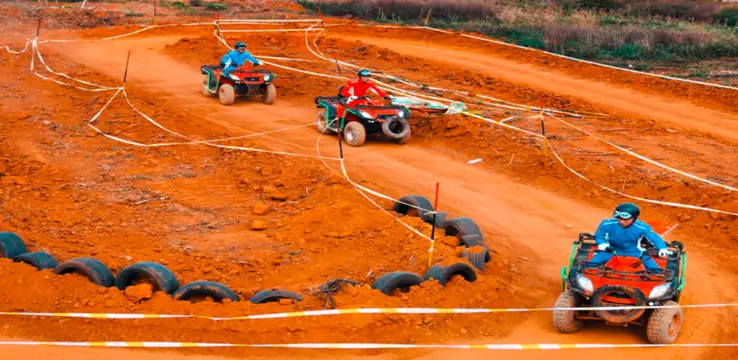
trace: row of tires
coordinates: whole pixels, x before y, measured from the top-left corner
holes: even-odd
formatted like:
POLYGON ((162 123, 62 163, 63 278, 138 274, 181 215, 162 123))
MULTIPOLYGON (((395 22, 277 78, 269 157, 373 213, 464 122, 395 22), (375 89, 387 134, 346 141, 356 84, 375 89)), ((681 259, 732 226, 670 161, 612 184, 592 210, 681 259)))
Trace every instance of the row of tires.
MULTIPOLYGON (((116 287, 121 290, 145 282, 152 286, 153 291, 161 291, 171 296, 176 300, 192 301, 208 297, 217 302, 228 300, 235 302, 240 300, 239 296, 228 287, 220 283, 209 281, 196 281, 180 287, 175 274, 165 266, 155 262, 141 262, 126 266, 116 276, 103 262, 90 258, 76 258, 59 263, 51 254, 44 252, 28 252, 24 242, 16 233, 0 232, 0 255, 16 262, 26 263, 40 270, 50 269, 55 274, 61 275, 75 273, 85 276, 94 284, 104 287, 116 287)), ((398 290, 404 292, 426 280, 435 279, 444 286, 454 275, 459 275, 469 282, 476 282, 476 274, 473 268, 467 264, 461 262, 447 266, 436 265, 427 271, 424 277, 408 272, 394 272, 386 274, 375 281, 371 287, 391 297, 398 290)), ((296 302, 304 300, 300 294, 284 290, 263 290, 250 297, 249 301, 255 304, 279 301, 283 299, 290 299, 296 302)))
MULTIPOLYGON (((166 267, 156 262, 140 262, 124 267, 115 277, 107 266, 98 260, 90 258, 76 258, 59 263, 52 255, 45 252, 28 252, 24 242, 17 234, 9 232, 0 232, 0 257, 9 258, 16 262, 26 263, 40 270, 51 269, 54 274, 61 275, 75 273, 85 276, 92 282, 99 286, 106 287, 116 287, 121 290, 142 283, 149 283, 155 291, 162 291, 177 300, 194 300, 209 297, 218 302, 222 302, 227 299, 234 302, 239 301, 238 295, 228 287, 220 283, 209 281, 196 281, 180 287, 177 279, 174 273, 166 267)), ((293 292, 282 290, 261 290, 248 299, 253 303, 258 304, 277 301, 281 299, 291 299, 295 301, 302 301, 302 296, 293 292)))
POLYGON ((458 245, 463 245, 466 247, 462 252, 461 257, 466 259, 476 268, 481 271, 485 271, 485 264, 491 260, 491 252, 484 240, 480 227, 471 219, 467 217, 457 217, 448 219, 448 213, 444 212, 435 212, 430 200, 420 195, 411 195, 407 196, 403 196, 393 203, 392 210, 397 213, 408 216, 420 217, 423 221, 436 227, 443 229, 446 235, 456 237, 460 240, 458 245))

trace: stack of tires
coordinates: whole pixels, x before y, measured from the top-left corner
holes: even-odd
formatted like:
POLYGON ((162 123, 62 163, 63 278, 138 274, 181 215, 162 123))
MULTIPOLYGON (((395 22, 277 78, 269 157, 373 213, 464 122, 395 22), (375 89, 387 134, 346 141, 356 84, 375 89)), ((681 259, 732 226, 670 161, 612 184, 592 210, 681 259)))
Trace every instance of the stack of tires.
POLYGON ((407 216, 419 217, 425 222, 433 225, 444 230, 447 236, 453 236, 459 238, 459 244, 466 247, 462 253, 462 257, 467 259, 472 264, 473 268, 463 261, 449 265, 436 264, 427 271, 424 277, 410 272, 394 272, 386 274, 378 279, 373 283, 372 288, 377 289, 387 295, 392 295, 397 291, 407 292, 410 287, 418 285, 425 280, 435 279, 444 287, 453 276, 460 275, 467 281, 474 282, 477 278, 474 268, 484 272, 486 263, 491 260, 491 253, 485 242, 479 226, 470 218, 462 217, 447 219, 448 214, 444 212, 435 212, 429 199, 419 195, 410 195, 399 198, 391 207, 394 212, 407 216))

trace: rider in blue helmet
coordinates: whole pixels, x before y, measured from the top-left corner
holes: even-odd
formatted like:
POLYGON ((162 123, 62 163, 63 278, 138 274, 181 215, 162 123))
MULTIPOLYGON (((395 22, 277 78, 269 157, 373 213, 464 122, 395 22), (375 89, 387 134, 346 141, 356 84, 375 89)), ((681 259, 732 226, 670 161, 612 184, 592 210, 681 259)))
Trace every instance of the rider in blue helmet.
POLYGON ((661 237, 646 223, 638 219, 640 212, 638 206, 632 203, 622 203, 616 207, 613 213, 613 218, 606 219, 601 222, 595 234, 595 239, 599 252, 589 261, 588 266, 599 266, 605 264, 615 255, 639 257, 647 270, 651 272, 660 272, 664 271, 658 265, 639 244, 640 239, 645 237, 653 246, 659 250, 659 256, 664 257, 673 255, 661 237))
POLYGON ((246 44, 240 41, 235 44, 235 50, 231 50, 222 57, 220 61, 223 68, 223 76, 228 76, 229 73, 245 63, 247 61, 248 61, 255 65, 260 65, 263 63, 252 56, 246 49, 246 44))

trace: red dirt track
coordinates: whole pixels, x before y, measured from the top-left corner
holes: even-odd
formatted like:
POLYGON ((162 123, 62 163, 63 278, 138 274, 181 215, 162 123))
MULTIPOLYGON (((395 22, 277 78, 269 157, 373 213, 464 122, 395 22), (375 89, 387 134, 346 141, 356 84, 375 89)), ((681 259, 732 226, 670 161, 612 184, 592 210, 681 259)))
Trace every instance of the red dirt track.
MULTIPOLYGON (((343 277, 363 284, 343 287, 335 296, 335 308, 381 307, 492 308, 551 307, 560 292, 560 268, 568 263, 572 243, 579 232, 591 232, 622 198, 580 180, 543 151, 540 140, 465 116, 413 117, 413 137, 406 146, 370 138, 362 148, 344 147, 348 173, 354 181, 396 198, 414 193, 432 198, 436 182, 441 183, 440 210, 474 219, 481 227, 493 257, 474 284, 455 278, 445 287, 432 280, 392 298, 369 287, 376 278, 391 271, 426 272, 429 244, 362 197, 340 174, 339 162, 314 159, 192 145, 145 148, 119 143, 96 133, 86 124, 114 93, 81 91, 39 79, 29 71, 30 53, 15 55, 0 51, 0 230, 18 233, 32 251, 48 251, 59 260, 94 256, 115 272, 137 261, 158 261, 173 270, 181 285, 198 280, 219 281, 242 297, 237 303, 175 301, 160 292, 142 301, 115 288, 103 289, 76 275, 59 276, 0 258, 0 312, 82 312, 187 314, 227 316, 325 309, 327 301, 309 293, 327 281, 343 277), (247 299, 261 289, 279 288, 302 293, 303 303, 252 305, 247 299), (256 221, 264 223, 264 231, 250 230, 256 221)), ((738 92, 672 82, 576 63, 532 52, 421 30, 378 29, 351 25, 333 27, 316 43, 326 56, 402 76, 422 84, 493 96, 507 101, 564 110, 607 114, 566 121, 665 164, 731 186, 737 186, 738 92)), ((278 99, 272 107, 243 99, 228 108, 201 94, 199 65, 215 63, 225 50, 207 27, 165 27, 115 41, 40 44, 39 48, 50 68, 93 83, 119 87, 128 50, 132 51, 126 89, 132 103, 168 129, 201 140, 232 137, 307 125, 290 130, 223 142, 232 145, 309 155, 338 156, 337 139, 316 132, 314 96, 334 94, 341 82, 275 68, 278 99)), ((221 322, 199 319, 100 320, 1 316, 0 341, 166 341, 249 343, 364 342, 426 344, 557 343, 646 343, 642 327, 617 328, 589 322, 580 334, 557 334, 549 312, 470 315, 355 315, 221 322)), ((495 356, 520 359, 590 357, 605 359, 727 359, 738 356, 736 349, 692 348, 526 351, 445 350, 95 349, 3 346, 0 358, 129 359, 331 358, 350 359, 472 359, 495 356)), ((738 212, 738 199, 733 193, 649 165, 550 119, 545 123, 553 145, 568 165, 596 182, 636 196, 738 212)), ((683 241, 689 253, 683 304, 737 303, 738 227, 732 216, 640 203, 646 222, 680 225, 666 239, 683 241)), ((679 343, 733 343, 738 341, 736 309, 728 308, 687 309, 679 343)), ((95 123, 103 132, 135 142, 158 143, 184 141, 145 121, 126 104, 121 94, 95 123)), ((229 44, 242 38, 256 55, 319 60, 306 49, 304 33, 226 35, 229 44)), ((41 39, 98 38, 134 31, 139 27, 44 30, 41 39)), ((462 248, 440 232, 433 263, 458 261, 462 248)), ((282 65, 335 76, 336 64, 276 61, 282 65)), ((538 132, 538 120, 513 119, 508 124, 538 132)), ((527 112, 485 109, 486 114, 498 120, 527 112)), ((428 235, 431 227, 416 218, 402 217, 411 226, 428 235)), ((22 49, 16 33, 0 37, 0 44, 22 49)), ((169 14, 166 21, 193 22, 169 14)), ((371 197, 387 210, 392 203, 371 197)), ((455 97, 472 105, 474 98, 455 97)))

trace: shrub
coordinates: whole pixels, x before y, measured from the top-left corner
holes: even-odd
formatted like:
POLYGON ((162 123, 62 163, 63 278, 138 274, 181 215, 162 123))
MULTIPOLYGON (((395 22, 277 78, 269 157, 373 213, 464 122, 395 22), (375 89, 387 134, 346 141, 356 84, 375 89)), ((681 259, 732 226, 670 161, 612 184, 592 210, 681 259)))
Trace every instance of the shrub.
POLYGON ((724 8, 719 14, 715 15, 715 21, 722 24, 733 27, 738 26, 738 8, 724 8))
POLYGON ((205 8, 208 10, 215 11, 221 11, 226 9, 226 5, 225 4, 217 3, 211 3, 213 2, 205 4, 205 8))

